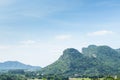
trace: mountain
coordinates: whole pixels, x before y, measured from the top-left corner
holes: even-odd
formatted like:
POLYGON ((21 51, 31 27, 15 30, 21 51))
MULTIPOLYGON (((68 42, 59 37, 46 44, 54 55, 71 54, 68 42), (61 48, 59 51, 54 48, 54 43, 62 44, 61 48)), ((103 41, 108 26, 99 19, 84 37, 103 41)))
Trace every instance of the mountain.
POLYGON ((82 52, 80 52, 77 50, 73 48, 69 48, 63 51, 63 55, 56 61, 53 64, 49 65, 41 70, 41 73, 44 74, 50 74, 63 75, 71 77, 76 76, 98 76, 109 75, 109 74, 111 75, 120 74, 120 54, 118 49, 112 49, 111 47, 107 46, 101 46, 91 45, 86 48, 82 48, 82 52))
POLYGON ((36 66, 27 65, 17 61, 5 61, 7 62, 0 63, 0 70, 6 70, 15 69, 19 69, 32 70, 40 69, 40 67, 36 66))

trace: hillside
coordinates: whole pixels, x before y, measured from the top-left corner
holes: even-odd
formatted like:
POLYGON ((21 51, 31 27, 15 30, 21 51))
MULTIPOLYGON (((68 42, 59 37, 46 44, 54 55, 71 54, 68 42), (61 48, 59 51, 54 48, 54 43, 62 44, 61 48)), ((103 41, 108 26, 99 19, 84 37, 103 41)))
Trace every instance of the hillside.
POLYGON ((41 70, 42 74, 56 74, 68 76, 96 76, 111 75, 120 74, 120 54, 118 49, 112 49, 111 47, 107 46, 101 46, 91 45, 86 48, 83 48, 81 53, 77 50, 73 48, 69 48, 63 51, 63 55, 56 61, 52 64, 46 67, 41 70))
POLYGON ((0 70, 6 70, 15 69, 19 69, 32 70, 40 69, 40 67, 36 66, 27 65, 17 61, 5 61, 7 62, 0 63, 0 70))

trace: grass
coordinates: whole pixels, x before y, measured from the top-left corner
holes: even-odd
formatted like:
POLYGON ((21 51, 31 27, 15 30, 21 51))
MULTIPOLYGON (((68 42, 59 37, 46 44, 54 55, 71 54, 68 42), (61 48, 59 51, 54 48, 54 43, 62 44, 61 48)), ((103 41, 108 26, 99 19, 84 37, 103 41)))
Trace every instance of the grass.
POLYGON ((29 80, 43 80, 41 79, 26 79, 29 80))
MULTIPOLYGON (((71 78, 68 80, 92 80, 89 78, 71 78)), ((103 80, 103 78, 100 78, 100 80, 103 80)))

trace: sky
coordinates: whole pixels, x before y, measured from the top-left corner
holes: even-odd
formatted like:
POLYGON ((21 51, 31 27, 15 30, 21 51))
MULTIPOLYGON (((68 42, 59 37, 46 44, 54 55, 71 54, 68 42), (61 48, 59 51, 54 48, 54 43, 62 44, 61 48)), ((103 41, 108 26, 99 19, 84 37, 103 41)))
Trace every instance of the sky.
POLYGON ((86 47, 93 44, 96 45, 107 45, 115 49, 120 48, 120 35, 119 37, 120 31, 120 0, 0 0, 0 62, 8 61, 19 61, 26 64, 30 64, 31 65, 44 67, 52 63, 58 59, 63 53, 62 53, 64 49, 69 48, 73 48, 77 49, 81 52, 82 47, 86 47))

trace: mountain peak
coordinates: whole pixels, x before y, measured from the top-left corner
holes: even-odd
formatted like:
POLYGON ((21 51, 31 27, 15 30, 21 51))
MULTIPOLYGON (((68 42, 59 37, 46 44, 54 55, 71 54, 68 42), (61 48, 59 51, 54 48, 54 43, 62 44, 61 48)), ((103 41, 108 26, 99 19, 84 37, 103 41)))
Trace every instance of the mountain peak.
POLYGON ((96 48, 98 46, 94 45, 89 45, 88 48, 96 48))
POLYGON ((18 63, 23 64, 21 62, 17 61, 6 61, 2 63, 18 63))
POLYGON ((68 48, 64 50, 63 53, 63 54, 74 55, 72 56, 79 54, 80 55, 81 54, 77 49, 73 48, 68 48))
POLYGON ((2 63, 0 63, 0 70, 4 70, 15 69, 22 69, 31 70, 34 69, 32 70, 40 69, 40 67, 36 66, 27 65, 17 61, 6 61, 2 63))
POLYGON ((68 59, 69 58, 74 59, 79 57, 79 59, 82 55, 77 49, 73 48, 68 48, 64 50, 63 53, 63 55, 59 58, 62 59, 60 58, 64 59, 68 59))

